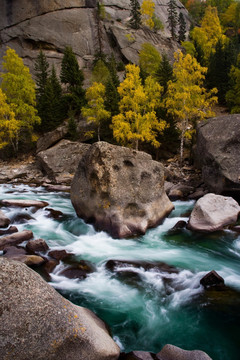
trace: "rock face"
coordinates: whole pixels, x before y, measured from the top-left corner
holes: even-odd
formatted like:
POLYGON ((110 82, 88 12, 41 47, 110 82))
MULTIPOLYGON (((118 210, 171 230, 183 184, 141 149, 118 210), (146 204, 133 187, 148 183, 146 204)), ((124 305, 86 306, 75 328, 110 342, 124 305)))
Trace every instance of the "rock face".
POLYGON ((119 349, 112 339, 109 335, 105 325, 99 318, 89 310, 72 304, 60 295, 37 274, 21 263, 0 258, 0 289, 1 293, 0 302, 0 351, 2 360, 23 360, 27 359, 42 360, 53 360, 57 359, 62 360, 116 360, 119 355, 119 349))
POLYGON ((49 149, 42 151, 37 154, 37 161, 39 166, 48 177, 53 181, 61 183, 65 183, 70 184, 72 180, 74 174, 77 168, 79 161, 84 154, 89 149, 90 145, 82 143, 74 142, 67 140, 61 140, 59 143, 49 149))
POLYGON ((195 231, 211 232, 223 229, 224 226, 232 224, 236 222, 240 213, 240 207, 234 199, 230 197, 226 197, 209 193, 204 196, 197 201, 191 214, 189 219, 188 228, 195 231))
POLYGON ((150 155, 127 148, 116 146, 103 142, 99 142, 92 145, 80 161, 78 168, 73 180, 71 188, 71 200, 78 216, 83 218, 87 221, 93 223, 97 229, 106 231, 116 238, 128 237, 140 234, 144 234, 147 228, 155 226, 161 222, 165 216, 172 211, 173 205, 168 198, 164 190, 164 172, 161 164, 152 160, 150 155))
POLYGON ((218 194, 227 194, 233 196, 237 195, 240 196, 240 164, 239 160, 240 148, 240 114, 230 115, 222 116, 210 119, 199 126, 197 131, 196 158, 196 163, 202 170, 203 179, 209 190, 218 194))
MULTIPOLYGON (((32 2, 25 0, 14 1, 10 0, 0 0, 1 17, 0 22, 0 36, 1 40, 0 59, 7 46, 14 48, 28 66, 33 70, 33 60, 37 57, 40 47, 44 51, 50 64, 54 63, 59 70, 65 46, 71 46, 77 57, 81 68, 88 69, 92 63, 95 54, 101 46, 104 53, 109 54, 114 52, 118 59, 134 62, 138 62, 138 52, 143 42, 149 42, 156 46, 161 52, 166 52, 171 56, 178 46, 176 42, 170 41, 170 34, 167 22, 167 6, 168 0, 155 0, 155 12, 164 24, 164 30, 155 32, 145 27, 136 31, 129 27, 130 1, 103 0, 106 16, 99 23, 97 13, 97 0, 63 0, 32 2), (133 41, 127 40, 128 33, 133 35, 133 41)), ((182 12, 189 26, 188 13, 180 1, 176 0, 178 12, 182 12)))

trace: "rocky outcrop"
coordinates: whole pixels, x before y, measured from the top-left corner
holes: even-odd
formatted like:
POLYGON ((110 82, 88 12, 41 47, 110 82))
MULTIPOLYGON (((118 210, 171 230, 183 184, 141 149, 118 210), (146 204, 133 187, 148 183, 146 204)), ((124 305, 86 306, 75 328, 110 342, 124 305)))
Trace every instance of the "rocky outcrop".
POLYGON ((1 316, 0 327, 0 351, 2 360, 23 360, 27 359, 42 360, 66 360, 64 359, 73 360, 116 360, 119 355, 119 349, 112 339, 109 335, 105 324, 93 313, 89 310, 72 304, 61 296, 36 273, 19 262, 10 261, 0 257, 0 288, 1 292, 0 303, 0 312, 1 316))
POLYGON ((226 225, 234 224, 237 220, 240 213, 240 207, 236 201, 230 197, 226 197, 209 193, 204 196, 197 201, 191 214, 189 219, 188 228, 194 231, 211 232, 223 229, 226 225))
POLYGON ((202 169, 202 173, 203 179, 208 188, 209 191, 219 194, 226 194, 240 197, 240 164, 239 160, 240 148, 240 114, 228 115, 213 118, 199 125, 197 132, 197 139, 195 155, 196 161, 196 165, 202 169))
POLYGON ((51 180, 58 183, 63 183, 70 184, 77 168, 79 162, 81 158, 89 148, 91 145, 77 142, 73 142, 69 140, 62 140, 51 148, 44 151, 39 152, 36 157, 38 165, 47 176, 51 180))
POLYGON ((109 232, 113 237, 118 238, 127 237, 145 233, 147 228, 156 226, 172 211, 173 205, 168 198, 164 190, 164 172, 163 167, 160 163, 153 161, 150 155, 127 148, 113 145, 103 142, 99 142, 92 145, 79 162, 79 165, 73 180, 71 188, 71 200, 78 216, 83 218, 88 222, 92 222, 97 229, 109 232))
MULTIPOLYGON (((155 32, 145 27, 136 31, 129 27, 130 1, 103 0, 106 15, 99 23, 97 12, 97 0, 72 0, 66 1, 62 0, 34 2, 23 0, 14 1, 6 0, 0 0, 1 15, 0 22, 0 36, 1 40, 0 59, 7 46, 14 48, 23 59, 25 63, 33 70, 33 61, 37 56, 41 47, 44 51, 50 64, 54 63, 59 70, 65 46, 71 46, 77 57, 80 66, 87 72, 92 63, 95 54, 101 46, 103 52, 110 55, 113 51, 118 59, 134 62, 138 62, 138 52, 144 42, 152 43, 161 53, 166 52, 171 56, 178 46, 176 42, 170 41, 170 34, 167 22, 167 6, 168 0, 155 0, 155 12, 164 25, 164 30, 155 32), (134 40, 128 41, 128 33, 134 40)), ((189 25, 188 13, 180 1, 176 0, 178 12, 182 12, 188 25, 189 25)))
POLYGON ((61 140, 66 136, 68 131, 68 127, 66 123, 65 123, 53 130, 46 133, 39 138, 37 142, 36 149, 36 153, 46 150, 54 145, 61 140))

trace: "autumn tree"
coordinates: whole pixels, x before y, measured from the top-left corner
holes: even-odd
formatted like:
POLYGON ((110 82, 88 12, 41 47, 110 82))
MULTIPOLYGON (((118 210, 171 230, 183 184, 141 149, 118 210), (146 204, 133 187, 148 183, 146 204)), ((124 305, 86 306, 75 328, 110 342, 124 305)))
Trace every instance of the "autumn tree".
POLYGON ((185 42, 186 36, 186 22, 182 13, 182 12, 179 13, 178 22, 179 29, 178 32, 178 42, 181 44, 184 40, 185 42))
POLYGON ((232 30, 235 37, 236 35, 237 37, 240 26, 240 2, 236 2, 235 0, 226 10, 225 13, 223 13, 221 17, 223 25, 229 30, 232 30))
POLYGON ((157 49, 151 44, 149 43, 143 43, 141 47, 141 49, 139 53, 139 64, 141 69, 142 75, 143 73, 145 78, 146 77, 150 75, 154 75, 161 61, 161 56, 157 49))
POLYGON ((140 76, 140 69, 138 66, 130 64, 126 66, 126 78, 120 85, 118 89, 120 97, 120 101, 119 106, 120 114, 113 117, 112 121, 113 135, 117 142, 125 145, 129 144, 138 150, 139 142, 148 142, 158 148, 161 144, 156 140, 158 133, 162 133, 166 126, 166 122, 157 118, 155 110, 160 104, 162 88, 150 75, 145 81, 145 85, 143 87, 140 76))
POLYGON ((15 115, 7 101, 6 95, 3 93, 1 89, 0 90, 0 149, 1 149, 10 144, 14 147, 15 147, 15 140, 16 136, 20 130, 20 123, 15 119, 15 115))
POLYGON ((195 58, 188 54, 184 56, 182 52, 179 51, 175 53, 175 61, 173 67, 173 71, 174 81, 169 81, 168 86, 167 96, 165 100, 165 104, 167 111, 175 117, 180 134, 180 162, 182 165, 184 142, 184 138, 191 138, 194 122, 198 120, 202 120, 213 115, 212 106, 217 102, 217 98, 215 95, 217 91, 216 89, 212 89, 211 91, 207 92, 203 85, 207 68, 202 67, 197 62, 195 58))
POLYGON ((14 134, 14 138, 11 138, 11 143, 14 149, 15 153, 17 153, 19 149, 19 142, 23 134, 27 132, 30 134, 30 139, 33 135, 34 126, 40 123, 40 119, 37 115, 36 104, 36 95, 35 84, 30 74, 29 68, 25 66, 22 60, 12 48, 8 48, 4 57, 2 65, 4 71, 1 75, 1 88, 6 97, 6 100, 11 110, 14 114, 13 121, 15 130, 14 134), (17 127, 15 121, 17 121, 17 127))
POLYGON ((151 29, 155 28, 154 27, 154 24, 153 17, 155 9, 155 3, 151 0, 143 0, 141 7, 142 21, 143 24, 147 26, 151 29))
POLYGON ((223 43, 226 39, 226 37, 223 33, 218 15, 217 10, 215 7, 208 6, 206 9, 205 14, 203 18, 201 23, 201 27, 195 27, 191 34, 195 47, 199 47, 203 53, 205 63, 207 66, 210 55, 214 50, 218 41, 222 39, 223 43))
POLYGON ((89 122, 94 122, 97 127, 97 131, 98 141, 100 141, 100 131, 102 123, 109 118, 111 114, 106 110, 104 105, 105 91, 105 87, 104 85, 100 83, 94 82, 91 87, 88 88, 86 93, 86 97, 87 101, 88 101, 87 106, 82 108, 82 115, 87 118, 88 123, 89 122))
POLYGON ((79 66, 77 59, 71 47, 66 47, 64 51, 64 55, 62 60, 60 77, 62 84, 66 84, 66 91, 65 98, 67 103, 68 111, 73 111, 79 114, 81 108, 85 101, 85 92, 83 88, 83 82, 84 78, 83 73, 79 66))
POLYGON ((141 25, 141 16, 140 5, 138 0, 130 0, 130 9, 131 7, 130 14, 130 24, 133 29, 139 29, 141 25))
POLYGON ((168 20, 167 20, 170 30, 172 39, 176 40, 176 33, 178 21, 177 9, 177 5, 175 0, 169 0, 168 4, 167 12, 168 10, 168 20))

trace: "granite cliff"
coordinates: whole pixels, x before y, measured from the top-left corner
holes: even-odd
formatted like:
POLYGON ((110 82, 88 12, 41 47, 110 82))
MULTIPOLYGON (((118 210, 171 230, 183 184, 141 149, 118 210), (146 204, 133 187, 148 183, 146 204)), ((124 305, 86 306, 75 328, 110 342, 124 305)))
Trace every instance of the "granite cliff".
MULTIPOLYGON (((161 53, 166 52, 171 58, 178 45, 171 40, 167 22, 167 6, 168 0, 155 0, 155 12, 164 25, 164 30, 155 32, 145 27, 135 31, 129 27, 130 0, 102 0, 105 7, 105 19, 99 19, 97 9, 97 0, 56 0, 52 1, 44 0, 39 1, 17 0, 0 0, 1 15, 0 20, 0 59, 8 46, 14 48, 24 60, 25 64, 33 71, 33 61, 37 56, 41 47, 44 51, 50 64, 53 63, 59 68, 65 47, 71 45, 78 59, 80 67, 87 72, 91 65, 95 53, 101 48, 107 54, 113 52, 118 60, 137 63, 138 59, 138 53, 142 43, 150 41, 161 53), (132 40, 127 40, 130 33, 132 40)), ((188 25, 188 14, 181 2, 177 0, 178 10, 182 12, 188 25)))

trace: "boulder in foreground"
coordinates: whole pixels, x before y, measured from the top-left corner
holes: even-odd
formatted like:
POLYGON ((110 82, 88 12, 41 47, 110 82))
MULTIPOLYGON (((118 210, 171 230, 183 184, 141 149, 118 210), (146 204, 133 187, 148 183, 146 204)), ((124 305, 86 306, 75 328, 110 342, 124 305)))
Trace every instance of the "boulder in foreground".
POLYGON ((54 289, 43 280, 39 275, 22 263, 7 260, 0 257, 0 288, 1 292, 0 303, 0 312, 1 316, 0 327, 0 348, 1 360, 24 360, 28 359, 41 360, 84 360, 114 360, 118 359, 119 353, 119 349, 112 339, 109 335, 105 324, 93 313, 90 310, 74 305, 64 298, 54 289))
POLYGON ((78 168, 73 180, 71 188, 71 197, 72 203, 78 216, 93 224, 97 229, 106 231, 116 238, 129 237, 145 233, 148 228, 156 226, 173 210, 173 205, 168 198, 164 189, 164 170, 161 164, 152 160, 151 156, 143 152, 136 151, 128 148, 112 145, 105 142, 99 142, 92 145, 79 162, 78 168))
POLYGON ((226 197, 209 193, 204 196, 197 201, 191 214, 189 220, 188 227, 190 230, 204 232, 213 232, 218 230, 222 230, 226 225, 234 224, 237 220, 240 213, 240 207, 234 199, 230 197, 226 197))
POLYGON ((163 347, 163 348, 157 355, 156 359, 161 360, 213 360, 204 352, 199 350, 187 351, 189 350, 184 350, 178 347, 173 345, 168 344, 163 347))

